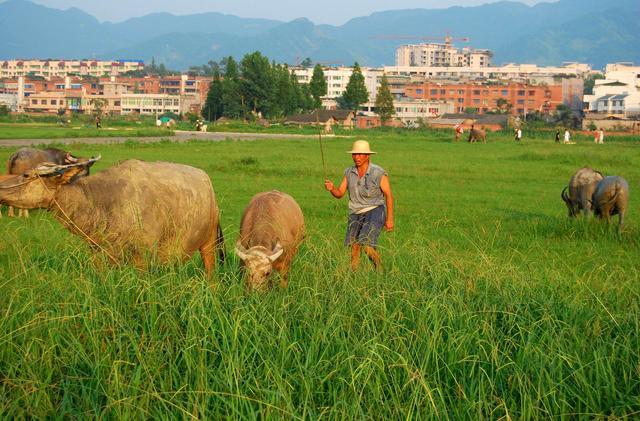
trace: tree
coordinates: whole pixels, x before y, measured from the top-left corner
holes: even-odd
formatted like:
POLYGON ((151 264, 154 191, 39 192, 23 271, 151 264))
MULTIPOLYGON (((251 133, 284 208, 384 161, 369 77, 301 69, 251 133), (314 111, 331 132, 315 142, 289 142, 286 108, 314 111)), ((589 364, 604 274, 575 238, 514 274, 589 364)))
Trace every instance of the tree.
POLYGON ((267 114, 269 110, 269 103, 272 98, 272 91, 274 88, 274 79, 271 65, 268 59, 257 51, 250 54, 246 54, 243 58, 240 65, 241 73, 241 90, 246 106, 255 113, 267 114))
POLYGON ((214 74, 213 80, 210 86, 205 103, 202 109, 202 117, 209 121, 214 121, 221 117, 224 111, 223 96, 223 85, 218 72, 214 74))
POLYGON ((361 104, 368 102, 368 93, 359 64, 356 62, 346 88, 342 96, 342 100, 338 100, 338 104, 343 108, 357 110, 361 104))
POLYGON ((376 111, 380 119, 383 124, 390 120, 395 113, 395 108, 393 100, 393 97, 391 93, 386 75, 383 75, 380 86, 378 90, 375 103, 376 111))
POLYGON ((513 106, 509 101, 503 98, 500 98, 496 100, 497 111, 502 114, 509 114, 513 106))
POLYGON ((592 95, 593 93, 593 89, 595 85, 595 80, 598 79, 604 79, 605 77, 604 75, 600 74, 592 74, 588 76, 587 77, 584 82, 583 94, 586 95, 592 95))
POLYGON ((314 68, 311 80, 309 84, 310 91, 312 96, 314 100, 314 108, 320 108, 322 103, 321 98, 322 97, 327 95, 328 88, 327 84, 321 64, 316 64, 314 68))
POLYGON ((311 59, 308 57, 302 61, 300 65, 304 68, 308 68, 312 67, 313 63, 311 59))
POLYGON ((223 59, 221 64, 225 71, 222 83, 222 91, 223 115, 226 117, 235 119, 243 117, 245 113, 244 101, 242 95, 237 62, 230 56, 223 59))

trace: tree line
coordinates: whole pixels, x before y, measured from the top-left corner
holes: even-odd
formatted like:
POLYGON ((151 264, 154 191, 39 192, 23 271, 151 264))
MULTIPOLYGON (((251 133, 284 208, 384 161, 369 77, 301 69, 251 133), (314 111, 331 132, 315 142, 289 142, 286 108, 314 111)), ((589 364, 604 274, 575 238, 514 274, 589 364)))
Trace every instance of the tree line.
MULTIPOLYGON (((220 63, 210 62, 205 66, 211 70, 213 79, 202 112, 202 117, 209 121, 214 121, 221 117, 236 119, 254 118, 260 116, 267 118, 277 118, 297 113, 307 112, 322 108, 322 97, 327 96, 328 88, 323 69, 319 63, 315 65, 309 84, 301 84, 286 64, 276 64, 257 51, 246 55, 238 64, 232 56, 224 58, 220 63)), ((344 94, 336 100, 340 109, 356 110, 364 103, 368 102, 368 93, 360 67, 356 62, 344 94)), ((394 113, 393 100, 386 78, 383 77, 376 101, 378 113, 383 121, 389 120, 394 113)))

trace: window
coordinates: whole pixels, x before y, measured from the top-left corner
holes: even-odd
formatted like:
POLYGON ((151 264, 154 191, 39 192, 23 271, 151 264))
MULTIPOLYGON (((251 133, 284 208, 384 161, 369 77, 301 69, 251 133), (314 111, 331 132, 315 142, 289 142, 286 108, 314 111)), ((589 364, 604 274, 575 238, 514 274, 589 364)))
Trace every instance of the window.
POLYGON ((458 94, 460 95, 464 95, 465 91, 463 90, 458 90, 458 94))
POLYGON ((47 101, 48 100, 45 99, 41 100, 42 105, 47 105, 47 101))
POLYGON ((473 90, 473 95, 480 95, 480 90, 473 90))
POLYGON ((528 92, 529 96, 535 96, 535 91, 533 90, 531 90, 528 92))
POLYGON ((508 91, 506 90, 502 90, 501 93, 501 95, 505 97, 508 96, 508 91))
POLYGON ((36 99, 32 99, 31 102, 32 105, 36 105, 38 104, 38 100, 36 99))
POLYGON ((437 95, 438 91, 437 89, 431 89, 430 92, 431 95, 437 95))
POLYGON ((115 101, 114 102, 114 106, 118 107, 119 106, 121 105, 121 101, 117 100, 115 101))
POLYGON ((464 98, 458 98, 457 101, 459 103, 464 103, 464 98))
POLYGON ((57 100, 53 99, 51 101, 51 105, 57 105, 57 100))
POLYGON ((441 89, 440 92, 441 95, 445 95, 446 94, 446 90, 445 89, 441 89))
POLYGON ((415 92, 417 94, 423 94, 423 89, 416 89, 415 92))
POLYGON ((480 104, 480 100, 476 98, 473 99, 473 104, 480 104))
POLYGON ((525 95, 525 91, 523 90, 518 90, 517 93, 518 96, 523 96, 525 95))

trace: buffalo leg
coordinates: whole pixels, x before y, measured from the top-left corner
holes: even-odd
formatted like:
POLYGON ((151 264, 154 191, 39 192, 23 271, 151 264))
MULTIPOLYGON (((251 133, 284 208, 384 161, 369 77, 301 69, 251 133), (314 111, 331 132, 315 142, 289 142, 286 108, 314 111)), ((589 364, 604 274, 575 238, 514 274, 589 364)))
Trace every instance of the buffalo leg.
POLYGON ((29 210, 27 209, 19 209, 19 217, 29 218, 29 210))
POLYGON ((215 242, 209 242, 201 246, 199 250, 201 255, 204 267, 207 275, 210 275, 215 265, 215 242))
POLYGON ((13 206, 9 206, 8 209, 8 217, 15 217, 14 209, 13 206))

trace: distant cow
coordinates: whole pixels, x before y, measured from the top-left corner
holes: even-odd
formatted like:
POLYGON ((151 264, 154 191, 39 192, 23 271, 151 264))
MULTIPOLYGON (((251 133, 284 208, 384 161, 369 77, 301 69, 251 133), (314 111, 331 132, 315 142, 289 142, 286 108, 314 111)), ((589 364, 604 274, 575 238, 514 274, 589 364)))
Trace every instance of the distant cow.
POLYGON ((606 176, 598 183, 593 196, 592 204, 594 213, 597 217, 602 218, 609 222, 612 215, 619 214, 618 229, 621 230, 624 223, 624 218, 628 206, 629 194, 629 187, 627 182, 624 178, 617 176, 606 176))
POLYGON ((274 268, 281 274, 281 286, 286 287, 288 282, 288 274, 291 263, 304 236, 304 220, 302 212, 299 206, 293 198, 287 194, 275 190, 256 194, 245 209, 241 220, 240 237, 236 245, 236 253, 241 259, 248 272, 248 287, 257 290, 265 290, 268 286, 268 278, 274 268))
MULTIPOLYGON (((87 159, 74 157, 71 153, 56 148, 38 149, 25 147, 18 150, 8 158, 6 165, 8 175, 18 175, 23 174, 29 170, 32 169, 45 162, 49 162, 53 164, 63 165, 76 163, 87 159)), ((28 217, 28 210, 24 209, 20 209, 19 216, 23 216, 28 217)), ((13 207, 10 207, 8 213, 9 217, 14 216, 13 207)), ((89 175, 89 171, 87 167, 86 174, 79 174, 79 176, 89 175)))
POLYGON ((482 141, 482 143, 486 143, 486 131, 483 129, 478 129, 472 128, 469 133, 468 142, 474 143, 475 142, 482 141))
POLYGON ((128 160, 92 176, 77 178, 79 174, 85 173, 98 157, 85 162, 66 165, 43 165, 17 176, 7 177, 0 181, 0 202, 28 209, 44 208, 50 211, 72 232, 90 243, 95 249, 106 253, 114 263, 131 261, 139 267, 145 266, 145 257, 157 257, 162 263, 189 258, 196 250, 200 251, 206 271, 210 273, 215 264, 214 252, 217 247, 220 260, 224 259, 223 238, 219 223, 219 212, 211 182, 206 172, 189 166, 164 162, 147 162, 136 160, 128 160))
POLYGON ((587 167, 583 167, 578 170, 571 178, 568 186, 563 189, 561 196, 568 209, 568 217, 576 217, 581 211, 584 216, 589 216, 591 211, 591 200, 597 185, 604 177, 600 172, 587 167))

